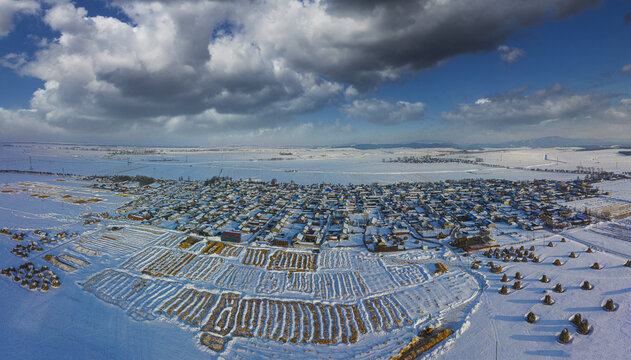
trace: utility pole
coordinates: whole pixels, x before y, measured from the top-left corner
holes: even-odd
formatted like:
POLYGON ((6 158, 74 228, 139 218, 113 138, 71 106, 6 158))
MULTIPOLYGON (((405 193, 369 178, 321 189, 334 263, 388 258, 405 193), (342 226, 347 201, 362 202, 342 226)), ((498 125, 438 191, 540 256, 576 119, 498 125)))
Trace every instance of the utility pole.
POLYGON ((496 339, 496 360, 498 360, 498 343, 496 339))

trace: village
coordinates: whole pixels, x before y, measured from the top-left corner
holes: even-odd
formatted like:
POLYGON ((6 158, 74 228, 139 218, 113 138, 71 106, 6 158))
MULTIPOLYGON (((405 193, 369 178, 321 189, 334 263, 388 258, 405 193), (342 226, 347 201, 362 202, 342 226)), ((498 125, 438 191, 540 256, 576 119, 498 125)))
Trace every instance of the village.
POLYGON ((107 178, 98 178, 98 188, 111 189, 138 197, 108 216, 135 220, 147 225, 186 232, 194 236, 219 236, 222 241, 318 250, 324 244, 331 246, 365 246, 369 251, 382 252, 431 247, 439 240, 446 239, 456 246, 468 250, 493 246, 495 233, 509 233, 514 230, 535 231, 545 228, 557 229, 590 224, 591 216, 583 212, 578 212, 557 203, 595 197, 600 193, 593 185, 600 178, 593 177, 567 182, 544 180, 514 182, 505 180, 467 180, 426 183, 404 183, 389 185, 299 185, 290 183, 238 181, 227 178, 216 178, 203 182, 160 180, 145 186, 139 186, 132 181, 115 182, 107 178))

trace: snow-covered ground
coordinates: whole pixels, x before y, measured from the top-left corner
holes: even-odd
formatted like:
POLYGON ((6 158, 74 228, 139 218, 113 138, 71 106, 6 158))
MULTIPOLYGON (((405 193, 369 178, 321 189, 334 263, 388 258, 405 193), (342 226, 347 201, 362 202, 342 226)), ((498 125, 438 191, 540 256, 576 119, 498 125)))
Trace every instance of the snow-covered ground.
MULTIPOLYGON (((25 261, 9 252, 19 241, 0 233, 0 268, 18 266, 28 260, 38 266, 47 265, 60 275, 62 286, 45 292, 28 290, 4 275, 0 277, 0 343, 4 357, 14 359, 69 358, 123 359, 220 358, 256 359, 289 356, 300 358, 388 358, 398 353, 422 327, 439 322, 456 332, 422 358, 466 359, 505 359, 606 358, 625 359, 631 351, 631 269, 622 265, 631 258, 631 223, 628 217, 555 233, 545 230, 533 232, 496 228, 496 240, 503 247, 535 246, 540 262, 504 262, 475 253, 465 257, 441 246, 390 254, 370 254, 361 247, 335 248, 323 247, 317 257, 317 270, 292 272, 279 277, 254 264, 256 256, 271 256, 277 249, 269 247, 241 247, 225 254, 201 255, 204 243, 183 250, 176 247, 187 235, 174 231, 137 226, 119 219, 85 223, 99 213, 114 210, 130 199, 90 187, 90 183, 75 177, 4 173, 0 175, 0 228, 27 233, 23 243, 41 238, 32 231, 77 233, 32 253, 25 261), (251 338, 231 332, 223 352, 211 352, 200 344, 201 325, 211 316, 208 312, 199 325, 192 325, 184 315, 179 317, 162 308, 169 298, 189 289, 216 302, 224 294, 238 294, 238 306, 226 313, 263 299, 275 301, 261 322, 277 319, 285 326, 266 330, 260 324, 251 338), (302 336, 315 328, 300 314, 308 314, 310 304, 318 304, 313 313, 351 331, 350 325, 341 325, 341 318, 356 305, 367 331, 359 334, 356 343, 345 343, 340 332, 334 345, 302 344, 275 340, 269 330, 282 338, 284 330, 302 336), (67 273, 44 259, 44 255, 69 256, 89 263, 67 273), (186 256, 190 264, 180 270, 160 267, 162 256, 186 256), (588 335, 579 335, 568 319, 579 311, 593 328, 588 335), (387 325, 380 312, 390 311, 409 320, 387 325), (563 346, 555 340, 562 329, 569 328, 572 342, 563 346), (601 307, 611 297, 618 306, 617 312, 606 312, 601 307), (523 275, 521 290, 511 289, 516 271, 523 275), (503 274, 490 273, 487 261, 502 265, 503 274), (445 263, 448 273, 433 275, 436 262, 445 263), (525 321, 525 314, 532 310, 539 318, 533 325, 525 321), (541 300, 548 293, 556 303, 545 306, 541 300), (592 291, 579 288, 584 279, 593 285, 592 291), (551 290, 558 282, 565 288, 561 294, 551 290), (471 270, 473 260, 481 260, 481 269, 471 270), (509 295, 500 295, 499 288, 508 284, 509 295), (600 271, 589 268, 595 261, 604 267, 600 271), (538 281, 544 273, 550 280, 549 284, 538 281), (371 320, 370 307, 375 307, 376 321, 371 320), (510 278, 507 284, 499 281, 504 273, 510 278), (122 230, 110 230, 111 225, 122 225, 122 230), (551 264, 558 258, 563 266, 551 264), (147 285, 147 291, 135 291, 147 285)), ((382 162, 390 158, 440 153, 445 150, 421 149, 356 150, 352 149, 230 149, 219 151, 191 151, 180 149, 161 149, 159 154, 111 155, 112 149, 27 144, 0 147, 0 169, 72 173, 80 175, 145 175, 163 178, 205 179, 217 175, 278 181, 348 183, 427 181, 468 178, 502 178, 520 180, 547 178, 562 180, 576 179, 577 175, 458 164, 415 164, 382 162)), ((608 170, 631 171, 631 159, 611 150, 589 152, 572 149, 513 149, 472 154, 488 163, 522 167, 541 166, 575 169, 577 165, 602 167, 608 170)), ((631 180, 597 183, 609 195, 566 204, 577 209, 631 201, 631 180)), ((192 300, 191 313, 203 300, 192 300)), ((356 238, 343 245, 361 245, 356 238)))
POLYGON ((575 170, 577 166, 590 166, 613 171, 631 171, 631 157, 618 154, 616 150, 580 151, 573 149, 522 149, 491 150, 472 153, 457 152, 453 149, 411 149, 407 148, 364 150, 349 148, 322 148, 268 149, 250 148, 204 149, 156 148, 154 152, 143 153, 141 148, 115 148, 87 146, 36 144, 11 144, 0 147, 0 169, 43 171, 57 173, 71 173, 81 175, 144 175, 158 178, 202 180, 218 175, 236 178, 253 178, 268 181, 274 178, 282 182, 313 183, 321 182, 347 184, 441 181, 451 179, 476 178, 502 178, 510 180, 552 179, 561 180, 571 180, 577 178, 577 174, 525 170, 521 169, 458 163, 445 163, 423 164, 387 162, 398 157, 448 154, 445 156, 466 159, 482 158, 484 162, 509 167, 575 170))

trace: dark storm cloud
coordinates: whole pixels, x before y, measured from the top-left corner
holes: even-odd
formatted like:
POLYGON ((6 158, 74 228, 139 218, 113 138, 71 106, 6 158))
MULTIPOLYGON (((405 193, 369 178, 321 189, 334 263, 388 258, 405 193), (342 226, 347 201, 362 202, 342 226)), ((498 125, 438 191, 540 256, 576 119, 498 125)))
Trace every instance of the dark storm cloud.
POLYGON ((352 29, 339 31, 329 41, 325 39, 315 40, 313 45, 330 50, 331 59, 301 55, 309 52, 308 44, 298 49, 285 48, 285 54, 297 67, 318 71, 337 81, 353 84, 356 88, 369 88, 388 80, 396 79, 401 72, 416 71, 435 66, 442 61, 461 54, 493 50, 512 33, 523 27, 532 25, 547 19, 558 19, 566 17, 601 2, 600 0, 550 0, 508 1, 460 0, 440 2, 436 1, 382 1, 336 1, 328 0, 327 11, 334 16, 353 19, 365 23, 369 33, 357 33, 352 29))
MULTIPOLYGON (((80 129, 156 129, 160 131, 224 131, 228 129, 260 129, 288 121, 297 115, 316 111, 329 104, 338 105, 345 93, 358 95, 376 89, 382 84, 439 64, 457 55, 485 51, 495 51, 510 35, 523 28, 546 20, 564 18, 602 1, 598 0, 491 0, 299 1, 291 0, 261 1, 155 1, 121 0, 110 3, 120 8, 125 17, 94 16, 72 2, 59 0, 50 4, 43 21, 58 35, 25 63, 12 62, 21 73, 44 80, 46 86, 33 94, 29 116, 70 132, 80 129)), ((375 103, 365 100, 343 107, 348 115, 381 124, 398 123, 423 116, 424 103, 375 103), (366 112, 369 107, 383 112, 379 119, 366 112), (384 114, 384 108, 396 115, 384 114)), ((506 61, 515 61, 520 55, 514 52, 506 61)))

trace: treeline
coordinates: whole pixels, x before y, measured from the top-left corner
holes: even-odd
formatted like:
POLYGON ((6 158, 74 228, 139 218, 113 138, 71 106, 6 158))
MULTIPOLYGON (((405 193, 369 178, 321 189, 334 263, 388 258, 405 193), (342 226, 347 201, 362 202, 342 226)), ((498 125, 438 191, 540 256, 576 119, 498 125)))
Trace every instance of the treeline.
MULTIPOLYGON (((413 163, 454 163, 475 164, 479 164, 483 161, 480 159, 474 159, 476 160, 468 159, 455 158, 443 157, 435 157, 428 155, 423 156, 409 156, 393 158, 388 159, 387 162, 413 163)), ((386 162, 386 160, 382 158, 382 162, 386 162)))
POLYGON ((137 182, 142 186, 148 185, 156 181, 155 180, 155 179, 151 177, 141 175, 137 175, 133 177, 132 176, 122 175, 111 176, 112 181, 115 182, 133 181, 137 182))
POLYGON ((48 172, 42 171, 22 170, 0 170, 0 173, 5 173, 26 174, 30 174, 47 175, 51 175, 66 176, 71 175, 67 173, 63 173, 57 172, 59 173, 48 172))

